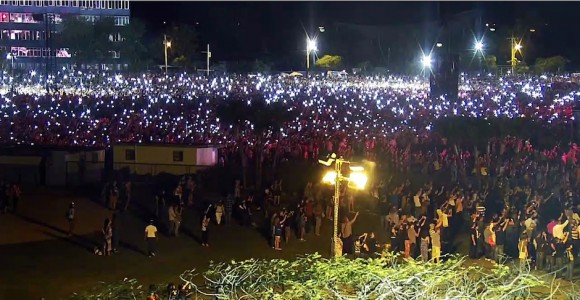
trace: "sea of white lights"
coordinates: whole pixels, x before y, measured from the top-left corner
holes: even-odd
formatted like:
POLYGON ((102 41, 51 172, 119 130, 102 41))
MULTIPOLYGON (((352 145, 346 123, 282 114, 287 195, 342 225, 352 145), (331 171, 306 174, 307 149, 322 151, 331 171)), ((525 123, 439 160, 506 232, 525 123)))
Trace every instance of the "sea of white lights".
MULTIPOLYGON (((0 143, 7 144, 103 146, 120 142, 151 143, 226 143, 232 141, 232 126, 221 123, 216 113, 217 105, 235 98, 249 101, 259 94, 267 103, 282 102, 291 110, 298 111, 297 118, 281 129, 281 136, 306 138, 310 135, 321 136, 341 135, 359 139, 373 138, 407 130, 424 132, 430 130, 435 119, 449 116, 531 118, 554 124, 561 124, 573 118, 572 109, 580 93, 580 86, 567 76, 511 77, 482 76, 478 77, 462 76, 458 101, 449 101, 443 98, 430 100, 428 82, 421 78, 397 76, 373 77, 351 77, 346 79, 312 78, 307 79, 277 76, 225 76, 210 78, 185 73, 169 77, 148 75, 131 76, 85 74, 79 72, 57 75, 49 79, 49 86, 58 85, 58 91, 47 94, 45 81, 35 74, 12 84, 12 80, 5 75, 0 90, 0 143)), ((247 139, 252 140, 252 124, 248 124, 247 129, 241 133, 247 139)))

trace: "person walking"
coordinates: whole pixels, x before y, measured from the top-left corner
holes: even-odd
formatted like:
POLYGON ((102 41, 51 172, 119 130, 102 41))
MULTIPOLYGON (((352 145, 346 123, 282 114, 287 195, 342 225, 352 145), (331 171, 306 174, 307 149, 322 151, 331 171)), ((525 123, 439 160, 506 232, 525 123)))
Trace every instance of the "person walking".
POLYGON ((154 225, 154 221, 155 220, 151 219, 148 226, 146 226, 145 231, 145 239, 147 243, 147 248, 148 256, 153 258, 156 254, 157 229, 158 228, 154 225))
POLYGON ((205 216, 204 216, 201 227, 201 231, 202 246, 209 247, 208 241, 209 239, 209 235, 208 228, 210 223, 210 219, 207 215, 205 216))
POLYGON ((73 233, 75 225, 75 206, 74 202, 71 202, 67 210, 66 217, 67 220, 69 225, 68 234, 69 237, 73 235, 73 233))

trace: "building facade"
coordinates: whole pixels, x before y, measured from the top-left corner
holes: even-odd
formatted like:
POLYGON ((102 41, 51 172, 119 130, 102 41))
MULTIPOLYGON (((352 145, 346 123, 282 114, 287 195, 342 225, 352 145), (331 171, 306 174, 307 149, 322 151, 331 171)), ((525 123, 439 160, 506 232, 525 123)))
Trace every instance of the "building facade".
MULTIPOLYGON (((94 21, 100 17, 113 17, 117 26, 124 26, 128 24, 130 15, 129 1, 113 1, 43 0, 34 1, 24 0, 1 0, 0 5, 0 53, 5 53, 0 59, 10 59, 12 64, 15 68, 24 69, 55 68, 69 63, 71 56, 67 48, 58 48, 54 46, 54 34, 62 30, 62 22, 63 18, 74 16, 83 17, 90 21, 94 21)), ((120 53, 112 51, 111 56, 116 59, 120 59, 120 53)), ((122 68, 120 63, 112 67, 117 68, 122 68)), ((116 41, 121 37, 110 37, 116 41)))

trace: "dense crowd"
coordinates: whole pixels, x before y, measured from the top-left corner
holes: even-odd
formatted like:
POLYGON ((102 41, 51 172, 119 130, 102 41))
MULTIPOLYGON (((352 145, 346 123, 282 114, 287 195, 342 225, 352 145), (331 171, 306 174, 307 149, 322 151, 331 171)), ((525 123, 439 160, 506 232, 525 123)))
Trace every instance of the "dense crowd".
MULTIPOLYGON (((523 117, 554 123, 566 122, 572 118, 574 102, 580 93, 580 88, 567 77, 490 77, 462 78, 458 101, 429 98, 428 85, 424 80, 405 77, 355 77, 346 79, 316 78, 291 78, 279 76, 231 76, 208 78, 182 74, 166 78, 153 76, 125 77, 120 75, 104 78, 94 84, 95 79, 86 75, 71 76, 61 82, 57 92, 45 93, 44 85, 28 83, 15 87, 14 95, 8 86, 4 87, 0 101, 0 144, 104 146, 121 142, 150 143, 203 143, 224 144, 235 141, 232 126, 220 120, 216 107, 226 101, 261 99, 267 103, 282 102, 287 109, 296 112, 296 119, 286 124, 281 130, 282 143, 322 144, 324 139, 344 137, 350 142, 372 142, 376 139, 406 131, 422 133, 429 132, 435 120, 445 116, 490 117, 498 116, 523 117)), ((252 124, 238 137, 251 142, 256 138, 251 130, 252 124)))
MULTIPOLYGON (((536 268, 549 271, 566 270, 566 278, 573 278, 574 257, 579 257, 580 149, 575 143, 567 143, 569 137, 556 136, 562 143, 541 148, 522 136, 498 136, 466 146, 448 142, 446 138, 433 133, 432 126, 436 120, 453 115, 483 119, 495 117, 522 118, 555 127, 572 122, 580 87, 566 76, 512 77, 487 76, 461 79, 458 101, 430 99, 426 81, 410 77, 293 78, 277 76, 232 76, 208 78, 184 74, 170 77, 141 76, 128 78, 117 75, 96 84, 79 74, 62 82, 58 93, 45 94, 42 87, 32 85, 15 87, 15 95, 5 91, 0 101, 0 144, 104 146, 119 142, 152 143, 216 143, 232 150, 244 143, 252 143, 257 138, 250 123, 238 136, 230 124, 221 122, 216 108, 226 101, 263 99, 266 103, 281 102, 289 110, 296 112, 296 119, 283 125, 279 135, 271 135, 265 145, 265 151, 278 146, 293 156, 311 159, 325 153, 335 152, 347 158, 358 154, 378 163, 377 177, 370 184, 371 210, 381 216, 383 234, 389 237, 385 246, 378 243, 374 232, 358 235, 356 225, 355 202, 363 196, 345 188, 342 193, 340 233, 345 253, 370 255, 380 248, 401 253, 404 257, 438 261, 442 254, 455 252, 453 241, 462 234, 467 235, 472 259, 483 257, 501 262, 508 258, 529 262, 536 268), (385 180, 380 172, 392 173, 391 179, 385 180)), ((277 180, 262 191, 244 191, 239 180, 222 202, 202 205, 202 244, 208 246, 210 224, 231 223, 232 217, 245 226, 255 226, 253 214, 260 210, 269 222, 272 249, 280 250, 295 230, 298 240, 305 240, 310 231, 319 236, 323 220, 332 217, 332 191, 310 183, 301 195, 286 195, 281 181, 277 180), (279 201, 284 193, 286 201, 279 201)), ((192 205, 195 183, 187 177, 174 189, 160 191, 156 201, 156 215, 167 215, 169 235, 178 235, 184 206, 192 205)), ((110 209, 116 210, 118 198, 127 198, 119 187, 105 193, 110 209)), ((103 231, 108 240, 104 251, 108 254, 116 248, 111 244, 110 222, 106 222, 103 231)), ((248 157, 260 149, 245 149, 248 157)))

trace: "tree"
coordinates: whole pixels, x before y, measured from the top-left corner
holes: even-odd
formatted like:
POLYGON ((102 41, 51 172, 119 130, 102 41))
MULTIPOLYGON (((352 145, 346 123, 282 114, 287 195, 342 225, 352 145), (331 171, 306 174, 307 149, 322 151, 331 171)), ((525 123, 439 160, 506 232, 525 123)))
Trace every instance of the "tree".
MULTIPOLYGON (((268 260, 254 259, 224 263, 210 262, 209 270, 199 275, 194 269, 183 272, 179 277, 196 297, 218 299, 354 299, 393 299, 397 300, 446 299, 573 299, 577 292, 573 287, 563 288, 560 283, 553 282, 552 276, 544 277, 530 272, 529 268, 511 269, 506 265, 495 264, 488 268, 477 265, 466 266, 464 258, 451 257, 447 260, 437 263, 408 260, 401 262, 397 256, 385 254, 375 259, 350 259, 343 257, 332 259, 322 258, 318 253, 298 258, 292 261, 277 259, 268 260), (203 286, 197 286, 199 282, 204 282, 203 286)), ((110 295, 115 295, 120 300, 142 294, 144 287, 135 287, 137 283, 125 281, 96 290, 72 299, 112 299, 110 295)))
POLYGON ((63 30, 56 36, 55 41, 59 47, 65 47, 69 48, 69 53, 71 54, 71 58, 74 64, 78 65, 90 62, 94 56, 94 48, 93 23, 79 17, 71 17, 63 19, 63 30))
POLYGON ((490 71, 494 71, 497 70, 497 57, 494 55, 486 55, 485 58, 484 65, 486 70, 490 71))
POLYGON ((129 65, 129 71, 138 71, 144 69, 150 59, 147 48, 143 42, 143 37, 147 27, 138 19, 133 18, 128 25, 122 27, 120 32, 122 38, 120 44, 121 60, 129 65))
POLYGON ((547 58, 537 58, 534 66, 534 70, 539 73, 554 73, 563 71, 566 66, 569 62, 569 60, 562 56, 555 56, 547 58))
POLYGON ((338 68, 342 65, 342 58, 343 57, 339 56, 326 55, 316 61, 315 65, 318 67, 328 70, 334 70, 338 68))
POLYGON ((253 65, 253 72, 262 73, 269 73, 271 70, 271 65, 261 60, 255 60, 254 64, 253 65))
POLYGON ((102 17, 96 20, 94 23, 80 17, 69 17, 64 20, 63 25, 63 29, 56 37, 56 43, 59 47, 68 48, 74 62, 77 66, 80 64, 98 64, 99 70, 102 64, 111 62, 113 58, 112 51, 119 51, 119 44, 115 42, 114 37, 119 35, 120 29, 115 24, 113 18, 107 17, 102 17))
POLYGON ((95 58, 99 66, 99 70, 103 64, 111 62, 113 58, 112 51, 119 51, 119 43, 116 43, 116 39, 114 37, 120 35, 120 30, 115 24, 114 18, 108 17, 99 17, 93 25, 93 34, 94 50, 95 58))
POLYGON ((197 56, 198 47, 197 40, 197 35, 194 28, 192 26, 185 24, 174 24, 171 29, 168 38, 171 42, 171 47, 169 51, 170 56, 174 58, 173 63, 176 65, 186 68, 190 68, 194 66, 195 59, 197 56))

